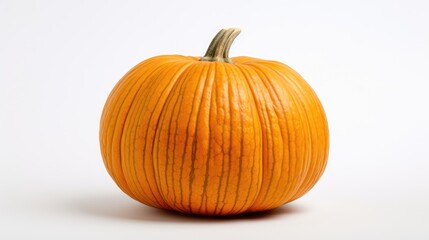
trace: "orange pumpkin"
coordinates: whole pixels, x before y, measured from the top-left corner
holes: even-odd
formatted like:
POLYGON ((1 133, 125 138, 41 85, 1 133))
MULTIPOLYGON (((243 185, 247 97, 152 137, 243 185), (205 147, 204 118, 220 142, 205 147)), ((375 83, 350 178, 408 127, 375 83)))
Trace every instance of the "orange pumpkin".
POLYGON ((100 140, 102 156, 107 170, 118 186, 127 194, 136 200, 153 207, 174 210, 185 213, 207 215, 230 215, 272 209, 299 198, 313 187, 324 171, 327 161, 329 142, 327 121, 322 106, 313 90, 296 71, 282 63, 247 57, 228 58, 229 49, 240 29, 222 29, 213 40, 204 58, 175 55, 157 56, 142 62, 129 71, 117 84, 108 98, 101 117, 100 140))

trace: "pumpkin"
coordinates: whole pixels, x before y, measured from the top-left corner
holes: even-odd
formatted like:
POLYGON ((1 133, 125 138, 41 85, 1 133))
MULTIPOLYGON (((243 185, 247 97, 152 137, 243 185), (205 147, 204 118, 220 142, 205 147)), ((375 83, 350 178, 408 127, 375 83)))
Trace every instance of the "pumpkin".
POLYGON ((327 162, 329 142, 327 121, 321 104, 313 90, 298 73, 286 65, 279 62, 247 57, 228 57, 231 44, 241 30, 234 28, 221 30, 212 41, 204 57, 194 57, 175 55, 156 56, 140 63, 130 70, 115 86, 108 98, 101 116, 100 135, 101 154, 108 172, 121 190, 137 201, 153 207, 200 215, 233 215, 272 209, 297 199, 310 190, 322 175, 327 162))

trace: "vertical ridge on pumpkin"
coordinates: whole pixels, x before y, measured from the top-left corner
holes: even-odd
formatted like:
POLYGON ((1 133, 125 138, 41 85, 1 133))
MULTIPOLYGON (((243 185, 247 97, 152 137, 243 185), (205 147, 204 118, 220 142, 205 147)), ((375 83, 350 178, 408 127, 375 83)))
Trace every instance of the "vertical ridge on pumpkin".
MULTIPOLYGON (((235 161, 233 162, 238 162, 237 167, 237 177, 235 186, 235 190, 233 195, 235 200, 230 207, 230 211, 225 214, 229 214, 233 212, 239 197, 239 190, 241 178, 242 166, 242 161, 243 161, 242 157, 243 153, 242 150, 243 130, 243 126, 241 112, 234 111, 230 118, 234 121, 235 118, 235 130, 241 134, 238 136, 235 136, 239 133, 232 135, 234 136, 232 139, 231 147, 235 150, 231 152, 231 158, 235 161), (233 156, 235 152, 237 156, 233 156), (238 141, 239 143, 233 144, 238 141)), ((242 105, 240 97, 239 88, 237 82, 236 76, 230 72, 232 70, 226 64, 225 66, 226 72, 229 78, 227 79, 231 87, 230 87, 232 94, 232 98, 236 100, 234 100, 231 106, 236 107, 237 103, 238 107, 242 105), (232 85, 233 82, 237 85, 232 85)), ((232 108, 235 110, 237 108, 232 108)))
MULTIPOLYGON (((313 174, 319 167, 317 166, 319 161, 319 152, 317 148, 318 144, 315 140, 314 136, 315 132, 317 133, 314 129, 314 121, 313 116, 309 117, 307 115, 307 122, 309 123, 310 131, 310 140, 309 142, 312 146, 311 154, 310 159, 310 167, 308 171, 304 174, 302 174, 303 178, 298 189, 294 193, 291 197, 285 200, 285 202, 292 201, 294 198, 294 196, 300 196, 303 188, 305 188, 306 184, 309 180, 314 179, 313 174)), ((298 100, 302 102, 300 103, 309 105, 306 108, 310 107, 314 104, 311 104, 312 100, 310 94, 306 93, 308 94, 301 93, 302 89, 301 90, 302 85, 297 84, 298 79, 294 78, 290 78, 290 74, 285 75, 281 74, 284 80, 290 84, 290 87, 294 89, 295 94, 299 94, 298 100), (305 102, 301 100, 305 100, 305 102)))
MULTIPOLYGON (((261 205, 263 205, 265 209, 270 209, 272 205, 272 198, 278 198, 275 191, 280 189, 285 192, 289 191, 290 187, 294 186, 293 182, 288 185, 289 179, 294 179, 293 176, 296 170, 297 164, 297 145, 296 129, 290 127, 295 126, 294 111, 295 106, 289 92, 283 93, 283 97, 279 97, 281 95, 278 91, 278 87, 274 86, 273 82, 276 78, 264 71, 267 69, 260 69, 259 66, 253 65, 253 67, 263 75, 262 80, 265 84, 265 86, 269 92, 270 99, 274 104, 274 111, 279 122, 284 122, 286 130, 284 134, 280 129, 280 133, 282 140, 282 144, 277 144, 284 152, 284 146, 282 147, 284 142, 288 142, 288 156, 282 155, 277 160, 273 154, 274 165, 272 166, 273 170, 268 185, 271 191, 267 191, 265 195, 262 199, 261 205), (277 162, 280 164, 279 170, 280 172, 273 183, 275 163, 277 162), (287 181, 281 181, 282 177, 286 171, 283 171, 284 164, 286 166, 285 162, 287 162, 287 181), (279 187, 280 182, 287 184, 286 188, 279 187), (285 107, 282 100, 286 99, 290 101, 285 107), (272 186, 276 183, 278 183, 276 187, 272 186), (286 140, 283 139, 287 136, 286 140), (279 110, 275 110, 276 107, 279 110), (295 158, 291 156, 295 155, 295 158), (291 167, 295 165, 295 168, 291 167), (295 161, 291 160, 295 159, 295 161)), ((274 127, 271 121, 268 127, 272 129, 282 128, 281 124, 274 127)), ((273 145, 273 150, 275 150, 275 145, 273 145)))
MULTIPOLYGON (((234 80, 237 84, 237 93, 239 97, 238 105, 243 106, 249 106, 248 110, 241 109, 240 114, 240 126, 241 130, 240 143, 240 167, 237 183, 237 187, 235 192, 236 198, 230 212, 225 214, 238 214, 244 212, 254 203, 260 188, 260 176, 257 177, 255 185, 255 165, 258 165, 259 170, 260 168, 262 157, 262 138, 257 135, 261 133, 261 124, 253 94, 251 89, 247 82, 246 75, 242 72, 240 68, 235 65, 227 65, 231 72, 230 76, 234 76, 234 80)), ((258 170, 258 176, 260 173, 258 170)))
MULTIPOLYGON (((173 208, 177 208, 176 204, 170 201, 170 191, 169 193, 170 186, 172 189, 174 185, 170 185, 168 176, 167 178, 169 160, 169 151, 170 143, 169 145, 170 127, 168 130, 167 137, 165 138, 167 142, 165 151, 166 155, 164 161, 159 161, 157 157, 159 153, 159 145, 155 142, 161 140, 158 134, 160 127, 162 127, 164 123, 165 117, 165 113, 170 110, 169 105, 168 105, 176 92, 176 90, 181 88, 188 79, 188 77, 192 75, 195 69, 191 64, 188 69, 184 72, 175 80, 175 84, 171 89, 169 93, 162 104, 162 106, 158 116, 156 120, 156 127, 154 128, 153 143, 150 148, 152 152, 153 164, 154 171, 156 176, 155 178, 156 184, 164 200, 169 206, 173 208)), ((177 101, 173 104, 176 105, 177 101)))
POLYGON ((200 205, 198 209, 198 213, 203 214, 201 213, 207 214, 208 210, 207 205, 208 198, 207 189, 209 178, 210 168, 212 136, 210 126, 210 121, 212 105, 212 99, 213 91, 216 91, 213 87, 214 81, 215 79, 212 73, 213 64, 208 64, 208 68, 206 74, 206 81, 210 83, 205 88, 206 92, 205 96, 207 96, 206 102, 206 111, 202 111, 205 113, 206 112, 208 113, 203 115, 208 115, 206 119, 200 121, 200 122, 207 123, 207 127, 205 135, 207 140, 207 153, 205 159, 205 164, 203 164, 204 169, 201 171, 205 173, 202 174, 204 179, 202 188, 202 192, 201 196, 200 205), (206 207, 204 212, 202 212, 202 207, 205 201, 205 207, 206 207))
POLYGON ((154 139, 153 151, 154 153, 153 158, 157 167, 158 182, 157 183, 164 195, 165 199, 170 205, 174 206, 175 210, 185 212, 190 211, 183 206, 189 206, 189 203, 184 204, 184 191, 182 183, 186 181, 183 177, 183 172, 184 165, 189 157, 185 155, 187 150, 187 142, 189 138, 188 133, 184 133, 188 127, 184 127, 185 121, 178 121, 186 119, 180 115, 188 112, 188 107, 193 108, 193 103, 190 107, 187 101, 196 102, 198 97, 196 88, 201 87, 197 78, 203 79, 202 72, 204 65, 192 64, 187 75, 179 80, 180 84, 174 89, 172 94, 166 99, 165 106, 160 115, 159 122, 154 139), (175 175, 175 172, 179 172, 177 178, 179 179, 178 184, 172 182, 170 178, 171 174, 175 175), (180 188, 180 203, 175 202, 177 187, 180 188), (177 119, 175 126, 170 120, 174 118, 177 119), (170 141, 176 141, 177 145, 171 146, 170 141), (177 160, 178 164, 173 164, 172 158, 177 160), (179 103, 179 98, 183 99, 186 101, 179 103), (176 159, 177 154, 184 155, 176 159), (173 140, 178 137, 180 141, 173 140), (176 111, 177 105, 180 109, 176 111), (174 114, 178 114, 176 117, 174 114), (174 136, 170 136, 174 133, 174 136), (171 191, 168 190, 170 187, 171 191))
POLYGON ((255 201, 249 210, 252 211, 258 211, 267 209, 268 207, 265 200, 273 190, 271 186, 272 181, 277 182, 285 167, 289 168, 289 162, 286 166, 281 159, 285 158, 286 154, 290 153, 289 148, 283 148, 283 142, 288 142, 289 137, 289 133, 285 125, 287 123, 282 119, 281 114, 285 112, 280 110, 280 102, 273 97, 273 87, 268 83, 269 78, 258 69, 251 65, 244 64, 239 66, 248 71, 252 75, 248 79, 248 83, 257 98, 259 114, 263 131, 262 133, 264 141, 263 148, 264 156, 263 161, 264 165, 263 182, 261 188, 255 201), (282 166, 280 169, 275 166, 280 163, 282 166), (280 150, 274 150, 278 148, 280 150))
POLYGON ((105 136, 107 131, 105 131, 106 126, 108 123, 106 115, 110 115, 109 114, 107 110, 110 109, 112 101, 114 100, 116 95, 120 88, 125 84, 129 82, 129 79, 133 77, 134 75, 139 73, 139 67, 147 61, 143 61, 128 71, 118 82, 114 87, 110 93, 107 99, 101 115, 100 122, 99 134, 100 140, 100 149, 102 154, 103 160, 106 166, 106 168, 110 168, 110 162, 106 161, 106 157, 107 159, 105 148, 107 140, 105 136))
POLYGON ((217 192, 217 200, 214 209, 214 214, 221 214, 223 210, 225 204, 226 192, 228 185, 229 178, 230 172, 230 166, 231 156, 230 152, 231 128, 230 117, 231 115, 229 94, 229 86, 228 82, 220 78, 226 75, 225 64, 216 64, 216 69, 219 76, 216 82, 222 86, 219 89, 219 94, 217 97, 220 101, 223 111, 222 138, 221 136, 222 144, 221 148, 222 150, 222 169, 218 187, 217 192), (225 170, 228 166, 228 171, 225 177, 225 170), (223 203, 218 212, 219 203, 223 203), (220 199, 223 193, 222 202, 220 199), (224 130, 227 125, 228 129, 224 130), (225 190, 221 191, 222 187, 225 190))
MULTIPOLYGON (((233 123, 233 119, 232 117, 234 112, 233 107, 234 103, 233 105, 232 96, 233 96, 231 84, 229 80, 221 79, 226 82, 227 90, 224 94, 229 97, 228 98, 228 104, 229 110, 228 114, 229 124, 228 148, 228 170, 225 182, 225 189, 223 192, 223 196, 222 205, 220 209, 219 210, 219 214, 221 215, 225 215, 224 210, 225 206, 229 203, 226 202, 228 194, 229 187, 232 185, 230 184, 231 178, 231 174, 233 165, 232 164, 233 159, 232 155, 233 151, 233 130, 234 132, 233 126, 235 126, 233 123)), ((223 67, 223 71, 225 75, 223 77, 227 76, 228 74, 227 70, 226 69, 226 65, 222 64, 218 64, 223 67)))
POLYGON ((312 120, 308 118, 305 106, 293 85, 295 83, 288 81, 270 68, 264 67, 264 71, 272 75, 271 82, 275 83, 284 87, 276 89, 285 89, 291 103, 290 105, 294 110, 296 118, 294 126, 298 126, 300 128, 293 130, 297 134, 296 143, 299 148, 297 148, 297 161, 298 163, 294 172, 298 176, 295 183, 291 182, 290 186, 295 186, 294 189, 287 188, 283 194, 277 191, 275 201, 272 197, 270 200, 273 206, 284 204, 284 202, 291 198, 299 190, 306 175, 309 169, 309 165, 311 164, 311 149, 312 145, 311 141, 311 128, 309 124, 312 120))
POLYGON ((217 96, 229 104, 224 104, 229 108, 224 108, 222 122, 226 118, 230 120, 221 127, 211 125, 211 130, 215 135, 219 135, 222 139, 215 142, 223 142, 221 147, 223 158, 227 157, 227 165, 223 159, 222 163, 223 174, 220 175, 218 183, 210 187, 212 194, 214 203, 212 205, 214 213, 221 215, 236 214, 249 203, 245 203, 250 189, 254 190, 257 185, 250 185, 249 179, 252 179, 255 172, 252 166, 259 163, 259 154, 255 155, 249 154, 255 150, 256 144, 261 141, 257 138, 255 140, 255 132, 260 132, 256 112, 256 107, 249 99, 250 91, 243 83, 244 79, 240 77, 231 77, 232 73, 237 73, 235 66, 223 63, 218 63, 220 76, 216 79, 217 84, 222 83, 217 96), (225 136, 224 132, 218 134, 216 133, 226 126, 231 128, 228 132, 230 136, 225 136))
POLYGON ((100 139, 100 145, 104 163, 109 173, 113 176, 111 172, 111 157, 106 151, 107 147, 110 142, 108 137, 109 133, 109 130, 113 130, 109 127, 111 122, 109 117, 113 114, 115 107, 113 103, 117 103, 120 98, 116 96, 120 93, 125 93, 122 90, 124 85, 134 83, 130 80, 132 80, 136 74, 141 74, 139 67, 144 64, 150 61, 146 60, 139 64, 133 68, 116 84, 105 103, 100 121, 100 133, 99 131, 100 139))
MULTIPOLYGON (((153 181, 152 185, 155 185, 160 195, 165 203, 172 208, 172 204, 168 200, 168 190, 166 193, 164 190, 164 185, 162 182, 164 178, 160 177, 164 175, 161 170, 160 162, 157 157, 157 151, 154 150, 156 145, 157 138, 158 132, 162 127, 162 117, 165 111, 168 100, 172 95, 180 82, 183 81, 183 76, 187 76, 190 70, 187 65, 182 66, 182 70, 175 74, 175 77, 171 76, 170 75, 164 78, 160 78, 165 81, 174 82, 171 86, 166 94, 161 94, 160 98, 162 99, 162 103, 157 103, 152 107, 148 109, 150 116, 148 122, 142 122, 142 126, 147 126, 146 131, 147 133, 145 137, 146 142, 144 145, 143 151, 145 158, 145 163, 148 163, 151 166, 148 166, 149 170, 153 172, 153 181), (156 111, 156 114, 153 113, 156 111)), ((163 161, 163 168, 167 168, 167 163, 163 161)))
MULTIPOLYGON (((264 99, 264 103, 268 100, 261 93, 261 88, 256 86, 253 80, 254 74, 251 73, 252 69, 247 66, 239 64, 241 65, 236 65, 238 70, 242 75, 244 80, 244 84, 248 87, 249 91, 249 97, 252 98, 252 102, 256 109, 254 114, 257 121, 257 125, 263 126, 266 118, 267 118, 267 113, 263 109, 267 108, 263 105, 261 105, 261 102, 255 99, 264 99)), ((248 191, 248 196, 245 201, 246 201, 247 205, 243 204, 242 208, 239 210, 245 212, 249 210, 253 206, 259 195, 261 188, 262 184, 262 180, 264 155, 266 153, 264 145, 267 138, 266 135, 266 131, 263 130, 264 127, 259 127, 259 135, 262 135, 259 142, 254 149, 260 150, 258 155, 255 150, 254 156, 260 156, 259 162, 260 164, 258 173, 258 177, 253 177, 251 180, 250 186, 252 186, 253 180, 254 178, 258 179, 256 184, 257 188, 256 191, 254 191, 252 200, 248 203, 251 187, 248 191)), ((252 173, 254 167, 255 163, 252 167, 252 173)))
MULTIPOLYGON (((239 197, 239 191, 242 178, 242 174, 243 168, 242 170, 243 158, 243 140, 244 136, 243 129, 243 120, 242 113, 245 111, 239 111, 236 117, 239 124, 234 124, 239 131, 240 135, 237 139, 239 147, 238 146, 234 147, 235 152, 234 150, 231 154, 231 156, 237 153, 237 159, 233 158, 236 161, 238 161, 237 168, 238 169, 236 187, 235 186, 234 197, 235 198, 234 202, 230 208, 230 211, 225 214, 230 214, 234 211, 238 201, 239 197)), ((227 79, 230 84, 233 83, 237 84, 229 89, 235 89, 235 93, 236 100, 233 102, 240 106, 244 106, 243 105, 240 94, 241 90, 238 84, 238 80, 235 74, 230 73, 229 74, 227 70, 227 75, 231 77, 227 79)), ((234 70, 227 65, 224 68, 232 72, 234 70)), ((235 114, 231 115, 232 118, 235 114)), ((233 112, 236 113, 236 111, 233 112)))
MULTIPOLYGON (((179 121, 179 119, 184 120, 179 115, 184 112, 183 107, 187 107, 187 104, 182 103, 183 100, 194 99, 194 91, 189 91, 190 86, 193 84, 199 85, 193 80, 194 76, 199 70, 197 64, 192 64, 189 68, 186 75, 183 75, 179 80, 180 84, 174 89, 165 102, 165 106, 159 117, 158 124, 154 137, 153 154, 153 158, 157 166, 156 170, 158 177, 157 183, 162 192, 164 193, 165 199, 177 211, 187 212, 188 210, 183 203, 182 173, 179 174, 177 184, 169 180, 168 171, 170 168, 173 176, 175 171, 182 171, 185 157, 178 157, 177 160, 181 160, 180 167, 176 170, 176 165, 171 161, 171 167, 168 166, 171 154, 173 159, 176 159, 176 152, 183 148, 180 146, 185 144, 187 137, 185 133, 185 139, 174 144, 172 154, 171 151, 171 146, 170 142, 172 129, 174 125, 174 139, 184 137, 179 133, 180 129, 179 125, 185 121, 179 121), (180 203, 178 203, 176 195, 176 186, 180 188, 180 203), (166 188, 168 188, 171 187, 173 197, 167 194, 166 188), (174 117, 176 120, 176 125, 171 124, 174 117), (185 97, 187 93, 192 95, 191 96, 185 97), (169 120, 168 124, 165 124, 165 120, 169 120), (177 98, 181 97, 180 104, 177 98), (180 108, 176 111, 176 105, 180 108), (179 114, 174 116, 175 113, 179 114)), ((182 154, 186 153, 184 149, 182 154)))
POLYGON ((214 157, 213 150, 214 138, 216 134, 216 126, 211 125, 211 120, 213 104, 213 95, 216 90, 214 87, 215 81, 221 80, 214 75, 214 70, 219 63, 203 63, 208 65, 209 67, 206 74, 206 82, 204 88, 203 96, 206 96, 202 99, 197 124, 197 147, 195 152, 198 157, 196 163, 199 163, 195 166, 199 166, 197 171, 194 171, 196 177, 194 181, 195 190, 201 190, 196 193, 196 199, 201 199, 195 205, 199 207, 196 213, 206 215, 213 211, 213 207, 209 199, 212 199, 212 190, 211 192, 212 185, 215 181, 213 178, 213 165, 214 157), (205 208, 203 211, 203 204, 205 208))
POLYGON ((145 147, 148 142, 145 140, 147 135, 147 130, 141 129, 147 125, 141 123, 142 120, 148 121, 152 119, 153 110, 158 103, 153 106, 148 105, 154 93, 157 92, 160 96, 167 94, 169 89, 168 82, 162 84, 158 80, 163 75, 174 74, 178 75, 181 71, 179 71, 183 64, 177 61, 161 61, 165 63, 159 66, 153 73, 145 76, 145 82, 139 86, 139 90, 137 94, 136 99, 130 110, 132 116, 124 122, 125 130, 125 135, 122 142, 122 148, 130 150, 121 153, 123 158, 128 160, 122 162, 127 170, 128 181, 132 183, 134 187, 133 191, 137 192, 138 200, 152 206, 157 207, 170 208, 165 203, 153 183, 153 171, 150 166, 143 166, 153 161, 143 156, 145 147), (149 110, 151 118, 142 118, 143 114, 147 113, 149 110), (164 85, 167 87, 162 87, 164 85))
POLYGON ((201 111, 203 104, 204 99, 204 95, 207 91, 207 75, 206 64, 201 71, 198 78, 197 78, 199 82, 203 83, 201 89, 201 94, 198 106, 195 114, 196 116, 195 124, 193 133, 191 149, 192 149, 190 158, 191 164, 189 175, 189 197, 190 209, 189 209, 191 213, 199 213, 196 208, 197 203, 193 203, 193 198, 197 198, 196 197, 201 194, 197 194, 194 192, 202 187, 198 186, 199 182, 199 172, 196 168, 198 166, 199 158, 198 153, 201 148, 198 148, 200 133, 201 129, 199 129, 199 125, 201 116, 201 111), (206 76, 205 78, 202 76, 206 76))
MULTIPOLYGON (((190 99, 192 99, 192 103, 190 106, 186 104, 182 104, 182 107, 189 108, 189 110, 182 112, 177 113, 184 115, 188 114, 189 115, 188 119, 185 124, 181 127, 177 127, 180 131, 182 127, 185 133, 185 137, 183 140, 184 143, 182 157, 180 158, 182 162, 180 168, 180 172, 179 179, 181 180, 180 189, 181 202, 183 206, 188 206, 185 211, 191 211, 189 205, 191 205, 191 187, 186 190, 183 186, 185 185, 189 187, 191 172, 190 170, 188 174, 183 174, 184 171, 185 161, 189 164, 189 169, 192 165, 191 157, 188 153, 192 152, 192 145, 188 144, 191 138, 195 138, 195 128, 190 127, 192 121, 192 117, 195 115, 194 112, 198 111, 199 107, 195 107, 197 102, 201 102, 201 96, 197 93, 201 91, 201 95, 203 90, 201 89, 203 84, 202 77, 202 70, 197 80, 191 81, 195 86, 194 91, 184 92, 184 94, 191 94, 190 99), (184 204, 184 197, 187 197, 188 205, 184 204)), ((178 115, 178 120, 183 118, 178 115)))
POLYGON ((136 140, 138 124, 135 123, 141 118, 137 117, 142 113, 138 109, 145 105, 145 97, 147 96, 146 92, 154 93, 158 84, 151 83, 161 76, 168 74, 167 70, 171 68, 170 63, 157 67, 154 72, 145 76, 144 82, 138 87, 138 91, 130 108, 130 117, 127 117, 124 122, 124 134, 121 140, 121 147, 125 150, 121 152, 121 158, 126 160, 122 161, 123 169, 127 172, 126 176, 128 176, 127 181, 133 188, 132 190, 137 197, 139 201, 143 202, 156 207, 162 207, 169 208, 161 199, 157 190, 151 186, 147 170, 142 165, 144 159, 135 159, 141 155, 141 153, 138 146, 143 145, 136 140), (154 88, 153 92, 148 90, 154 88), (143 172, 143 174, 139 174, 138 172, 143 172))
POLYGON ((272 138, 271 128, 271 120, 268 114, 267 105, 272 105, 270 98, 266 96, 263 92, 266 88, 263 83, 260 79, 258 74, 255 70, 250 67, 243 64, 237 65, 237 66, 242 72, 253 97, 253 100, 257 109, 257 114, 260 126, 262 126, 261 131, 262 139, 260 147, 262 156, 261 161, 261 167, 260 174, 263 175, 258 177, 260 184, 255 196, 247 210, 254 211, 255 208, 259 208, 259 204, 256 203, 262 191, 262 183, 269 169, 269 166, 263 166, 267 164, 268 156, 274 152, 268 150, 272 143, 269 136, 272 138), (256 78, 260 81, 255 81, 256 78), (266 123, 270 122, 269 124, 266 123))
POLYGON ((301 196, 311 189, 318 180, 326 167, 327 159, 329 136, 325 114, 318 98, 314 91, 302 77, 292 69, 286 65, 277 62, 273 62, 275 66, 276 71, 284 76, 285 80, 289 81, 293 80, 294 86, 300 94, 300 99, 307 99, 306 103, 308 103, 311 108, 310 113, 316 113, 317 115, 309 119, 309 123, 312 123, 312 141, 315 147, 311 152, 313 153, 312 161, 313 165, 310 169, 311 171, 305 176, 305 180, 297 193, 293 196, 291 201, 301 196), (323 126, 319 126, 315 123, 322 123, 323 126), (288 68, 288 71, 283 70, 288 68))
POLYGON ((121 160, 120 145, 118 142, 120 137, 115 138, 115 133, 117 135, 122 133, 118 133, 118 127, 121 127, 124 120, 124 114, 119 114, 122 112, 128 112, 131 102, 125 103, 127 99, 134 98, 134 94, 138 91, 133 91, 134 86, 138 85, 138 82, 141 81, 143 75, 154 71, 155 66, 160 65, 160 63, 156 61, 149 61, 149 60, 142 63, 140 66, 147 64, 151 66, 135 73, 140 76, 136 79, 131 76, 128 78, 124 77, 124 80, 115 87, 117 96, 113 93, 109 98, 115 100, 108 107, 109 111, 103 116, 102 121, 106 123, 107 126, 105 131, 104 138, 107 139, 105 148, 110 150, 111 156, 106 152, 107 157, 106 162, 111 164, 107 164, 108 171, 112 176, 115 181, 122 190, 130 194, 135 199, 135 195, 131 192, 131 188, 125 179, 122 169, 119 164, 121 160), (115 169, 114 165, 118 165, 115 169))
MULTIPOLYGON (((157 68, 157 71, 147 77, 146 80, 147 85, 141 85, 136 96, 137 98, 130 110, 132 116, 126 119, 124 126, 127 130, 123 136, 122 141, 122 147, 129 151, 122 151, 122 159, 128 159, 128 161, 123 161, 124 169, 128 170, 129 181, 134 186, 134 190, 137 194, 139 200, 145 202, 149 202, 149 204, 158 207, 168 207, 158 195, 157 190, 152 187, 149 179, 147 170, 144 166, 145 159, 136 159, 141 153, 139 148, 141 144, 138 140, 136 140, 138 124, 135 123, 141 118, 139 116, 142 111, 138 109, 145 105, 145 98, 148 94, 146 92, 152 93, 156 92, 156 87, 161 84, 150 84, 157 79, 161 79, 168 74, 168 70, 172 67, 169 65, 165 65, 157 68), (154 88, 151 92, 148 90, 154 88), (143 172, 143 174, 139 174, 138 172, 143 172)), ((163 91, 167 90, 166 86, 163 91)))
MULTIPOLYGON (((159 124, 159 118, 165 106, 166 99, 170 96, 173 90, 177 85, 181 78, 192 70, 190 67, 191 63, 179 62, 171 65, 168 71, 168 75, 163 78, 159 78, 158 82, 154 78, 152 84, 153 88, 148 88, 142 95, 142 104, 138 110, 136 111, 138 115, 134 131, 141 134, 140 140, 142 143, 135 147, 137 162, 141 162, 141 173, 135 177, 145 178, 147 185, 144 186, 157 194, 153 196, 169 208, 173 207, 168 203, 159 183, 159 173, 155 157, 153 155, 153 150, 155 137, 159 124)), ((136 166, 139 168, 140 164, 136 166)), ((136 139, 134 142, 138 142, 136 139)))
MULTIPOLYGON (((176 127, 176 138, 179 138, 178 145, 176 148, 177 154, 182 156, 177 158, 181 161, 180 167, 176 170, 179 174, 180 200, 181 205, 185 208, 180 211, 187 212, 191 211, 189 207, 191 203, 189 196, 191 188, 185 189, 189 186, 190 178, 189 180, 190 174, 184 174, 184 169, 189 169, 192 163, 191 163, 189 154, 191 151, 192 146, 188 144, 190 139, 194 137, 194 133, 192 131, 190 126, 194 120, 191 119, 193 118, 196 104, 195 103, 200 101, 202 93, 201 87, 202 83, 202 68, 195 72, 199 72, 198 77, 194 76, 187 80, 182 94, 184 99, 191 101, 192 104, 186 104, 186 101, 180 105, 180 111, 177 112, 177 119, 178 119, 176 127), (187 121, 178 121, 181 120, 185 120, 187 117, 187 121)), ((205 66, 195 64, 195 66, 200 68, 205 66)))
MULTIPOLYGON (((178 145, 176 141, 179 117, 174 115, 175 113, 178 114, 180 109, 183 104, 184 95, 184 91, 186 84, 190 79, 189 78, 190 71, 180 80, 181 83, 176 90, 171 89, 173 93, 168 97, 165 103, 166 107, 164 111, 160 114, 160 125, 164 127, 164 122, 166 118, 167 118, 169 122, 168 126, 167 141, 167 151, 166 153, 167 165, 170 158, 170 152, 169 148, 173 147, 172 151, 171 170, 171 178, 167 177, 168 173, 168 169, 165 169, 165 177, 166 181, 171 187, 173 198, 171 201, 167 192, 167 197, 165 200, 167 201, 180 211, 186 211, 186 209, 182 202, 180 202, 181 208, 178 204, 176 191, 177 193, 176 183, 174 175, 176 158, 176 146, 178 145), (171 134, 173 119, 176 119, 175 124, 175 131, 174 135, 171 134), (173 107, 169 107, 168 108, 169 104, 175 99, 173 107), (173 136, 173 144, 170 144, 170 140, 173 136), (171 183, 170 185, 168 182, 169 178, 171 183), (175 98, 179 98, 180 95, 180 101, 175 98), (178 96, 174 97, 176 93, 178 96), (169 116, 168 119, 166 116, 169 116)), ((159 155, 159 143, 155 154, 159 155)), ((192 66, 195 72, 195 66, 192 66)), ((179 189, 181 186, 179 182, 179 189)), ((158 158, 155 155, 154 158, 158 158)))

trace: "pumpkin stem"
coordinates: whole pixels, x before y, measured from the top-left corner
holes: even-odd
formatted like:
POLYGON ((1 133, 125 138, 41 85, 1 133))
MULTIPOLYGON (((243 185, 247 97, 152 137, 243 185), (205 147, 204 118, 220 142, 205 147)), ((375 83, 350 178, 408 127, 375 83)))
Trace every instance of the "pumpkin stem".
POLYGON ((200 61, 214 61, 232 63, 234 62, 229 58, 229 51, 233 41, 238 36, 241 31, 240 29, 236 28, 226 28, 218 32, 218 33, 211 42, 205 55, 205 56, 200 59, 200 61))

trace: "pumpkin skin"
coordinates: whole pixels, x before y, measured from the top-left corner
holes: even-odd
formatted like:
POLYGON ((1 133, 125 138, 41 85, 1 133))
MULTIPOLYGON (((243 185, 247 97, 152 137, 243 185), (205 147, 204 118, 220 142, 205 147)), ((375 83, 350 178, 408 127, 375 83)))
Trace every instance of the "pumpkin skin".
POLYGON ((218 59, 206 61, 202 58, 173 55, 158 56, 143 61, 128 72, 115 86, 108 98, 101 117, 100 134, 101 153, 108 172, 121 190, 136 200, 149 206, 192 214, 209 215, 231 215, 272 209, 299 198, 313 187, 321 176, 327 163, 329 143, 328 125, 323 108, 315 93, 300 75, 288 66, 279 62, 247 57, 227 58, 227 54, 223 53, 224 61, 218 59))

